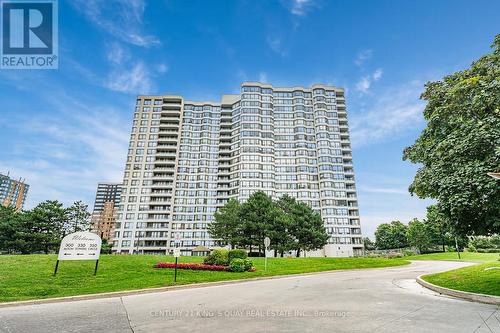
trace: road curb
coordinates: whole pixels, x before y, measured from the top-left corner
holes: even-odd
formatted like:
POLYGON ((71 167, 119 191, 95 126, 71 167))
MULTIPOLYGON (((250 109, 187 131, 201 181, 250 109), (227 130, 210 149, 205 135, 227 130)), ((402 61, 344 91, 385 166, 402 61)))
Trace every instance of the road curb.
POLYGON ((62 297, 21 301, 17 301, 0 303, 0 308, 13 307, 29 305, 35 305, 55 303, 66 302, 123 297, 126 296, 131 296, 170 291, 179 290, 203 288, 208 287, 228 285, 265 280, 281 279, 285 278, 309 276, 313 275, 328 274, 339 272, 362 270, 375 270, 397 268, 404 267, 412 264, 408 260, 409 264, 381 267, 368 268, 346 269, 332 270, 306 273, 270 276, 251 278, 199 283, 171 286, 130 290, 124 291, 108 292, 95 294, 79 295, 62 297))
POLYGON ((421 275, 416 278, 417 283, 418 283, 424 287, 444 295, 450 296, 470 301, 496 305, 500 305, 500 296, 495 296, 468 292, 451 289, 435 285, 426 281, 421 278, 427 274, 421 275))

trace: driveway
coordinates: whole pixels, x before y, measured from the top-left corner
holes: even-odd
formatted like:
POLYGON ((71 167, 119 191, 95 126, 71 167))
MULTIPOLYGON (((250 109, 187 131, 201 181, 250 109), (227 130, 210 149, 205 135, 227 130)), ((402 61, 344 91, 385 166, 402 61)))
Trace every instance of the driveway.
POLYGON ((469 263, 437 261, 415 261, 411 265, 380 269, 370 269, 332 272, 313 275, 286 277, 278 279, 244 282, 237 284, 169 291, 140 295, 81 301, 0 308, 0 332, 177 332, 202 332, 206 333, 219 332, 384 332, 500 332, 500 308, 495 306, 469 302, 439 295, 422 287, 415 282, 415 278, 421 274, 444 271, 469 265, 469 263))

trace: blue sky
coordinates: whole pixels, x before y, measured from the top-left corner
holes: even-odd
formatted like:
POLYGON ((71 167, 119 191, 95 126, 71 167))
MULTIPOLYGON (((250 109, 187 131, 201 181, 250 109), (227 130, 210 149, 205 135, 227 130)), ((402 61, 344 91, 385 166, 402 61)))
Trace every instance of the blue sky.
POLYGON ((92 207, 97 181, 121 181, 135 98, 138 94, 177 93, 194 100, 219 100, 221 94, 238 92, 241 81, 264 81, 278 86, 330 84, 346 88, 363 232, 371 236, 377 224, 396 219, 406 222, 415 217, 423 217, 429 201, 409 196, 407 189, 417 167, 401 160, 402 150, 413 142, 425 124, 421 115, 424 105, 419 99, 425 82, 467 67, 471 62, 489 51, 495 34, 500 33, 500 2, 492 0, 382 1, 284 0, 212 1, 73 0, 59 2, 59 70, 0 70, 0 171, 25 178, 31 186, 26 208, 46 199, 57 199, 65 203, 82 199, 92 207))

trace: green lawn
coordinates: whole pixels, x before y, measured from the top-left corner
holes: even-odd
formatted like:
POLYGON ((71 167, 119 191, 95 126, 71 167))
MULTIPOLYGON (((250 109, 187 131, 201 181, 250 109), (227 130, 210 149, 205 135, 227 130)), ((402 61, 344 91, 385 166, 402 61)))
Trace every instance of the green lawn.
MULTIPOLYGON (((461 252, 461 261, 482 262, 489 262, 498 260, 500 257, 498 253, 485 253, 465 252, 461 252)), ((404 259, 413 260, 449 260, 458 261, 458 257, 456 252, 445 252, 441 253, 437 253, 418 255, 405 257, 404 259)))
MULTIPOLYGON (((168 262, 173 262, 175 258, 163 256, 136 255, 132 256, 120 255, 102 255, 97 276, 93 276, 95 261, 64 261, 60 263, 57 277, 52 276, 56 260, 56 255, 5 255, 0 257, 0 302, 37 299, 66 296, 159 287, 173 285, 173 269, 156 269, 152 266, 159 261, 168 262)), ((241 279, 264 276, 270 276, 344 269, 384 267, 404 265, 410 262, 400 259, 368 258, 268 258, 268 271, 264 273, 264 258, 252 258, 257 271, 241 273, 183 270, 178 270, 177 284, 186 284, 215 281, 241 279)), ((203 258, 197 257, 181 257, 179 262, 200 262, 203 258)))
POLYGON ((470 292, 486 294, 500 296, 500 270, 494 270, 486 271, 483 269, 490 267, 500 267, 500 262, 491 262, 458 269, 441 273, 427 275, 422 278, 426 281, 436 285, 452 289, 470 292))
MULTIPOLYGON (((500 270, 483 271, 488 267, 500 267, 500 261, 497 261, 500 257, 498 253, 483 253, 465 252, 461 254, 461 261, 479 262, 483 264, 458 269, 441 273, 427 275, 422 277, 424 280, 436 285, 452 289, 464 291, 494 295, 500 296, 500 270)), ((445 252, 404 257, 405 259, 414 260, 451 260, 458 261, 457 252, 445 252)))

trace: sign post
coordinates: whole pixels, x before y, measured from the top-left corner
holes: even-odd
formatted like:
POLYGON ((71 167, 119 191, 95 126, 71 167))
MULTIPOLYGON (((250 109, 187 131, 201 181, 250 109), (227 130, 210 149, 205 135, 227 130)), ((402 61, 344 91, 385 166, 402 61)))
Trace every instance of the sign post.
POLYGON ((178 259, 180 256, 180 248, 176 247, 175 249, 174 247, 174 251, 173 253, 175 258, 175 262, 174 277, 174 282, 176 282, 177 275, 177 271, 178 259))
POLYGON ((265 249, 265 271, 267 271, 267 252, 268 248, 270 245, 270 239, 269 237, 265 237, 264 241, 265 249))
POLYGON ((77 232, 67 235, 62 239, 54 272, 54 277, 57 273, 59 261, 66 260, 96 260, 96 263, 94 271, 95 276, 97 273, 101 247, 101 238, 96 234, 84 231, 86 232, 77 232))

